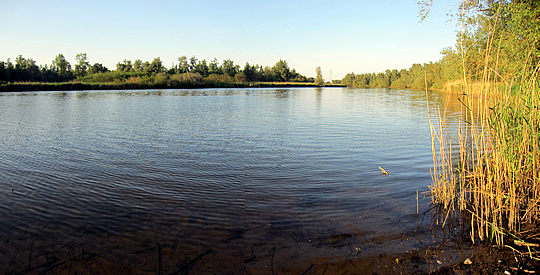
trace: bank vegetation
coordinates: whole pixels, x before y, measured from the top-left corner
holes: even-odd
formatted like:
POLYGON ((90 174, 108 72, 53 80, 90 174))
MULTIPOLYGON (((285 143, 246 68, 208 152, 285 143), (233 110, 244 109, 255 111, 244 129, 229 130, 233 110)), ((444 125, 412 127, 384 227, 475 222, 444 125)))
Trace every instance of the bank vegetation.
POLYGON ((90 64, 86 53, 76 54, 76 62, 73 67, 63 54, 58 54, 50 65, 38 65, 33 58, 26 58, 20 55, 13 60, 0 61, 0 91, 32 91, 55 90, 99 90, 106 89, 195 88, 272 87, 289 87, 336 86, 321 82, 315 83, 316 79, 312 77, 307 77, 290 68, 286 60, 279 60, 272 66, 251 65, 247 62, 242 68, 231 60, 227 59, 220 63, 216 58, 208 63, 205 59, 199 60, 194 56, 188 59, 185 55, 178 58, 178 63, 168 68, 164 66, 162 60, 158 57, 151 62, 138 59, 133 62, 129 60, 124 60, 116 64, 116 69, 110 70, 100 63, 90 64))
MULTIPOLYGON (((540 261, 540 230, 540 132, 540 93, 538 84, 540 64, 540 3, 536 1, 474 1, 464 0, 457 5, 455 14, 460 28, 455 50, 446 49, 444 58, 436 63, 442 73, 439 80, 433 80, 433 83, 449 83, 459 94, 462 108, 458 138, 454 138, 446 127, 443 109, 438 115, 432 114, 432 131, 434 156, 433 183, 431 188, 432 202, 442 208, 442 225, 455 213, 467 218, 471 226, 470 236, 473 241, 486 239, 513 249, 517 253, 540 261)), ((427 79, 429 89, 429 66, 424 66, 424 74, 427 79)), ((423 1, 428 8, 432 1, 423 1)))

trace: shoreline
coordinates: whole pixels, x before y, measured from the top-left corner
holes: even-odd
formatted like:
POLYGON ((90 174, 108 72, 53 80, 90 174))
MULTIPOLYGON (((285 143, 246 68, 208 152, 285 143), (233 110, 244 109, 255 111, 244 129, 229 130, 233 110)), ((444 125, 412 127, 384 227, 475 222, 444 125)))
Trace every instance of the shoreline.
POLYGON ((346 87, 344 84, 326 84, 322 86, 317 86, 312 83, 292 82, 260 82, 238 83, 204 83, 184 85, 150 84, 146 84, 122 82, 95 83, 73 82, 51 83, 40 82, 38 83, 11 83, 0 85, 0 92, 13 92, 36 91, 63 91, 86 90, 132 90, 155 89, 189 89, 212 88, 281 88, 304 87, 308 88, 339 87, 346 87))

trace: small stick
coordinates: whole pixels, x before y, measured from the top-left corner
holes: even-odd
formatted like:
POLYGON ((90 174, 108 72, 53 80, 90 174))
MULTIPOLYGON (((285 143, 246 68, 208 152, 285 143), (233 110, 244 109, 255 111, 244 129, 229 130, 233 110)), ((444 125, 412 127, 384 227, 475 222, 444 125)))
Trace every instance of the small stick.
POLYGON ((308 273, 315 265, 316 264, 311 264, 309 268, 307 270, 302 273, 302 275, 304 275, 308 273))
POLYGON ((417 214, 419 214, 419 203, 418 198, 419 200, 418 189, 416 193, 417 208, 417 214))
POLYGON ((274 272, 274 266, 273 266, 275 251, 276 251, 276 247, 273 247, 272 252, 271 263, 271 267, 272 275, 276 274, 274 272))
POLYGON ((205 252, 199 255, 192 260, 188 263, 179 268, 178 270, 170 274, 172 275, 176 275, 181 273, 184 274, 183 272, 185 272, 189 273, 189 270, 198 260, 202 259, 205 255, 215 252, 211 249, 210 249, 205 252))
POLYGON ((157 256, 157 263, 156 274, 158 275, 160 274, 161 262, 161 254, 160 250, 159 243, 156 244, 157 256))
POLYGON ((536 247, 540 246, 539 244, 531 243, 527 243, 523 241, 514 240, 514 244, 520 246, 526 246, 530 247, 528 246, 536 247))
POLYGON ((30 245, 28 260, 28 268, 27 266, 28 270, 31 266, 31 264, 32 256, 31 258, 32 250, 32 242, 31 240, 30 245))

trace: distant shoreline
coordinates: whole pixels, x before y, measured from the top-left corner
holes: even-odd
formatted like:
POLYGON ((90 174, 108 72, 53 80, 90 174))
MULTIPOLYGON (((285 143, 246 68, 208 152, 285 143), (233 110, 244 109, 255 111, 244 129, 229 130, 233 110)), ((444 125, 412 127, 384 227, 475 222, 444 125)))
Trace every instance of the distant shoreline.
POLYGON ((255 87, 260 88, 274 87, 278 88, 301 87, 310 87, 314 88, 319 87, 346 87, 346 85, 340 84, 326 84, 322 86, 317 86, 312 83, 292 82, 257 82, 235 83, 206 83, 174 86, 150 84, 132 83, 122 82, 100 83, 68 82, 54 83, 36 82, 38 83, 8 83, 0 86, 0 92, 40 91, 62 91, 85 90, 117 90, 150 89, 183 89, 206 88, 251 88, 255 87))

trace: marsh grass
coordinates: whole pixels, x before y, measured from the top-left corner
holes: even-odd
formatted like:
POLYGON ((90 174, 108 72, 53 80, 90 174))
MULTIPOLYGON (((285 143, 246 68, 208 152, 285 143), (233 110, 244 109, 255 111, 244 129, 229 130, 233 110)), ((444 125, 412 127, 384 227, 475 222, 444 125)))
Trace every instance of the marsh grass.
MULTIPOLYGON (((460 121, 458 129, 459 154, 452 155, 452 141, 446 127, 444 113, 439 111, 434 122, 430 119, 434 167, 432 171, 433 182, 430 188, 432 203, 439 206, 446 211, 446 216, 459 212, 470 219, 470 236, 473 241, 488 239, 499 245, 505 244, 505 237, 509 236, 515 241, 509 246, 517 251, 514 245, 526 247, 526 252, 531 258, 538 259, 536 248, 540 231, 536 227, 539 221, 540 213, 540 90, 537 82, 540 64, 526 64, 522 74, 508 78, 502 78, 497 71, 499 49, 493 46, 494 37, 487 40, 483 75, 474 83, 464 73, 463 80, 450 83, 445 87, 448 92, 457 93, 461 104, 460 121), (533 242, 526 242, 521 239, 528 239, 533 242)), ((467 65, 463 59, 463 72, 467 65)), ((447 218, 442 221, 444 227, 447 218)))
POLYGON ((538 222, 540 211, 540 96, 537 80, 537 68, 531 76, 517 83, 496 83, 486 76, 483 81, 472 84, 462 83, 462 93, 459 97, 462 105, 458 137, 459 147, 459 157, 452 156, 452 141, 449 137, 443 113, 439 111, 434 122, 430 121, 431 129, 434 167, 432 171, 433 182, 430 188, 433 203, 445 209, 448 215, 452 210, 468 213, 470 218, 471 230, 470 234, 473 241, 477 238, 481 240, 488 239, 500 245, 504 243, 504 236, 522 237, 525 229, 538 222))

